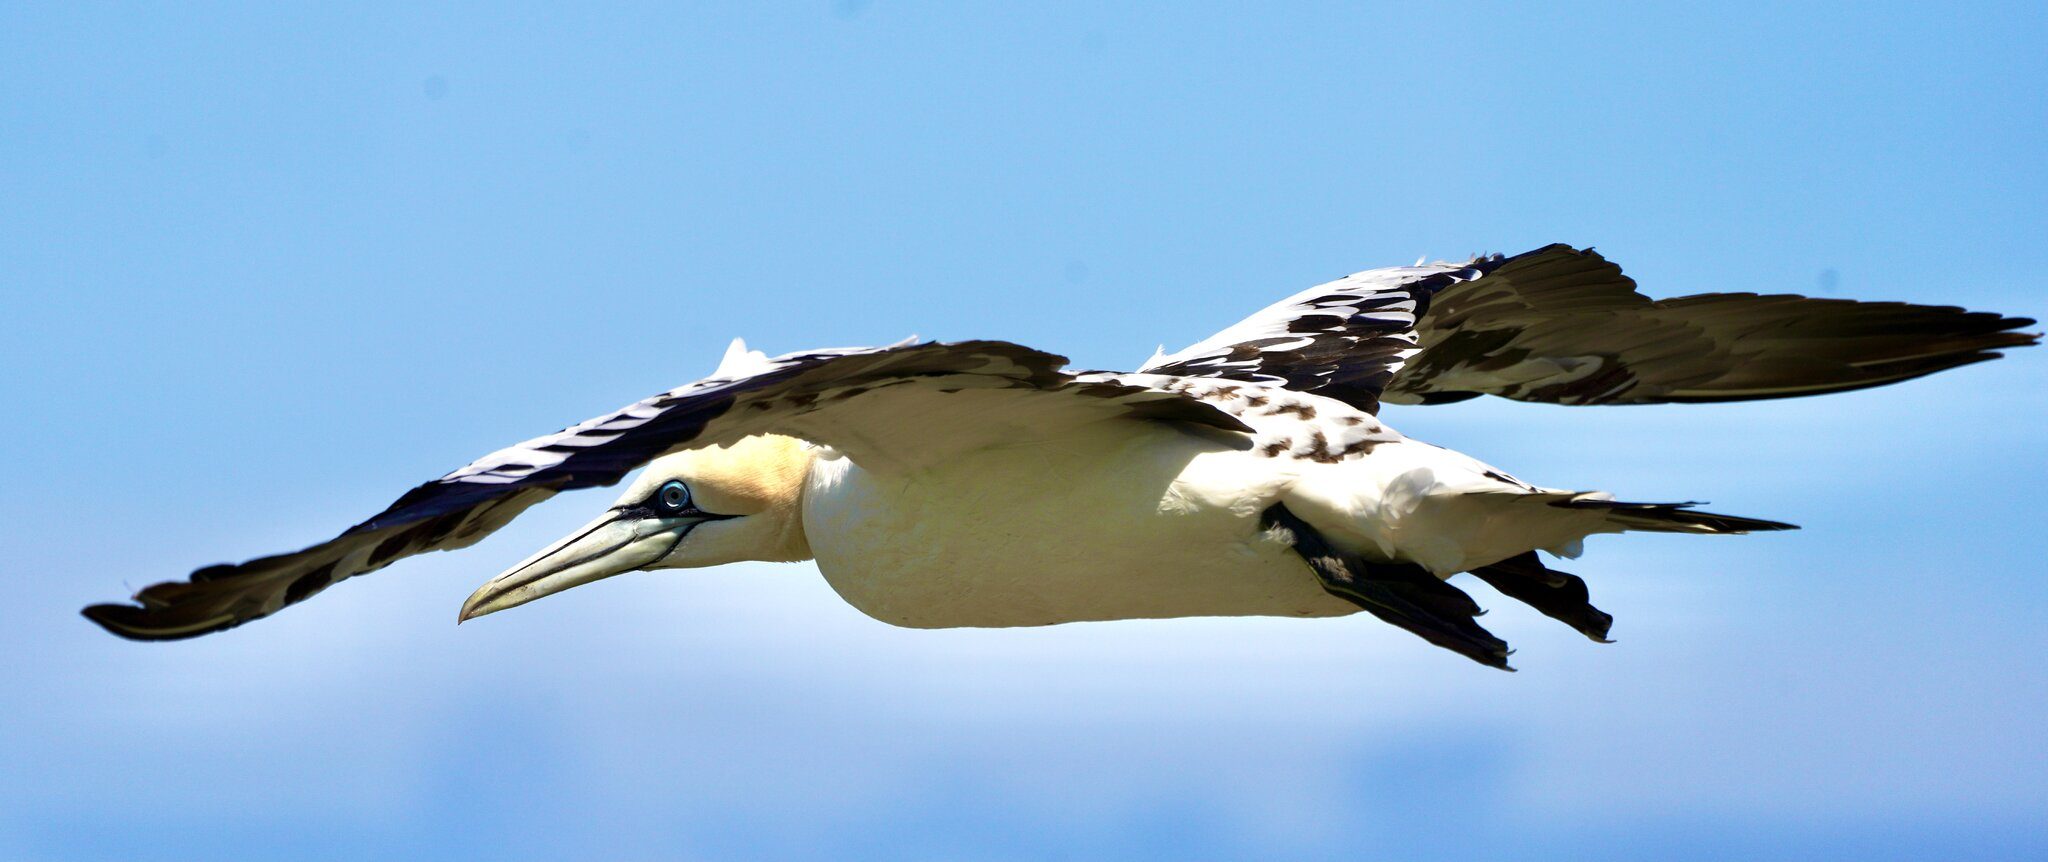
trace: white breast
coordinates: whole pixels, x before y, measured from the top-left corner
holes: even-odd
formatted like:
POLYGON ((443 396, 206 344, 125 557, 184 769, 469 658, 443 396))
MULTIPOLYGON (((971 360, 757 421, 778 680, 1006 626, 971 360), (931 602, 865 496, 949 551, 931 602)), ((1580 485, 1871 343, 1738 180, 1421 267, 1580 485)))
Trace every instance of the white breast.
POLYGON ((1292 480, 1293 460, 1231 449, 1154 423, 1110 422, 1062 439, 973 453, 916 474, 874 474, 829 451, 817 459, 805 494, 804 527, 823 576, 846 601, 879 620, 910 627, 1017 626, 1106 619, 1249 615, 1332 616, 1357 612, 1357 606, 1324 592, 1314 574, 1290 548, 1263 535, 1258 518, 1292 480))

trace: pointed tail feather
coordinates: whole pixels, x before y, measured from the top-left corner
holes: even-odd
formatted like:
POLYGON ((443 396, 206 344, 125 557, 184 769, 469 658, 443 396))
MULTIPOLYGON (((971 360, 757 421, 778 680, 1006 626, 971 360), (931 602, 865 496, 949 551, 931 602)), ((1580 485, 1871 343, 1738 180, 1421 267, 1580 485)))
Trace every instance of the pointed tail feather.
POLYGON ((1668 503, 1638 503, 1617 501, 1579 495, 1570 499, 1553 501, 1549 505, 1571 509, 1604 510, 1608 521, 1627 530, 1658 532, 1709 534, 1743 534, 1751 532, 1776 531, 1799 529, 1796 525, 1768 520, 1697 511, 1693 507, 1701 504, 1694 502, 1668 503))

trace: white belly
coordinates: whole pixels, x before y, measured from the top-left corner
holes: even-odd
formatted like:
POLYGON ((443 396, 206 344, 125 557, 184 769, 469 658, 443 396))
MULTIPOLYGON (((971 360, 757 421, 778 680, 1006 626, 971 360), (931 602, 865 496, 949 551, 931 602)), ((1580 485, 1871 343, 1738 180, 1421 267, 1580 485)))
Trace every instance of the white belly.
POLYGON ((918 474, 873 474, 833 453, 817 459, 806 494, 803 525, 820 570, 834 589, 856 608, 884 622, 911 627, 1024 626, 1088 620, 1240 615, 1333 616, 1354 613, 1359 607, 1323 591, 1314 573, 1289 547, 1264 537, 1258 519, 1291 477, 1274 474, 1283 461, 1228 449, 1160 425, 1106 422, 1082 436, 971 454, 918 474))

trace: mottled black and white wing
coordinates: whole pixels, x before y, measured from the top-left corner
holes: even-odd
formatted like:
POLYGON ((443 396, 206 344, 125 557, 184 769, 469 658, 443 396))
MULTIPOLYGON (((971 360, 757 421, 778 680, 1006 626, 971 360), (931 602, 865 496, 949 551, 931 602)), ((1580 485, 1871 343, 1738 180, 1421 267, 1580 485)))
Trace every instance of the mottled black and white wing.
POLYGON ((1342 400, 1369 412, 1377 412, 1381 397, 1405 361, 1418 351, 1417 323, 1436 293, 1452 285, 1485 277, 1478 260, 1469 265, 1432 264, 1369 270, 1314 287, 1276 303, 1210 337, 1174 353, 1157 355, 1139 369, 1145 373, 1213 377, 1277 384, 1296 391, 1312 392, 1342 400))
POLYGON ((85 608, 85 616, 121 637, 153 640, 186 638, 222 630, 269 615, 348 577, 377 570, 409 555, 470 546, 536 503, 564 490, 614 484, 641 465, 671 451, 728 443, 758 433, 780 433, 832 445, 872 470, 911 468, 975 447, 1038 439, 1090 422, 1136 419, 1179 423, 1225 433, 1249 431, 1233 417, 1185 394, 1146 386, 1142 381, 1111 374, 1069 374, 1059 356, 997 340, 797 353, 772 359, 755 354, 730 357, 720 373, 557 432, 500 450, 405 494, 384 511, 323 543, 289 554, 199 569, 186 580, 154 584, 135 595, 136 604, 104 604, 85 608))
POLYGON ((1442 403, 1491 394, 1519 400, 1567 404, 1710 402, 1787 397, 1863 388, 1895 382, 1998 357, 2000 349, 2034 344, 2039 337, 2015 331, 2035 321, 1949 307, 1722 292, 1654 301, 1636 291, 1635 282, 1595 252, 1555 245, 1511 257, 1487 256, 1466 262, 1370 270, 1300 293, 1189 349, 1148 362, 1144 371, 1286 382, 1292 388, 1316 391, 1374 411, 1380 403, 1442 403))

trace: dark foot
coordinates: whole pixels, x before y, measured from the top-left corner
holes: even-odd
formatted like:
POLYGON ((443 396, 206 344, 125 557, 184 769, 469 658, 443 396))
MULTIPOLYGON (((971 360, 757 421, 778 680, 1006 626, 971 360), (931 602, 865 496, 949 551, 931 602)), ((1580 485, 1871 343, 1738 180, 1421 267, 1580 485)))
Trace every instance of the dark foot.
POLYGON ((1378 618, 1485 665, 1512 671, 1507 663, 1508 645, 1472 620, 1482 612, 1470 597, 1416 565, 1403 563, 1377 563, 1334 549, 1316 530, 1277 503, 1265 511, 1262 522, 1269 528, 1277 526, 1291 533, 1293 549, 1311 566, 1328 592, 1351 601, 1378 618))
POLYGON ((1597 642, 1612 643, 1606 638, 1614 618, 1590 604, 1587 586, 1583 580, 1571 574, 1548 569, 1532 551, 1470 572, 1503 594, 1527 604, 1546 615, 1563 622, 1597 642))

